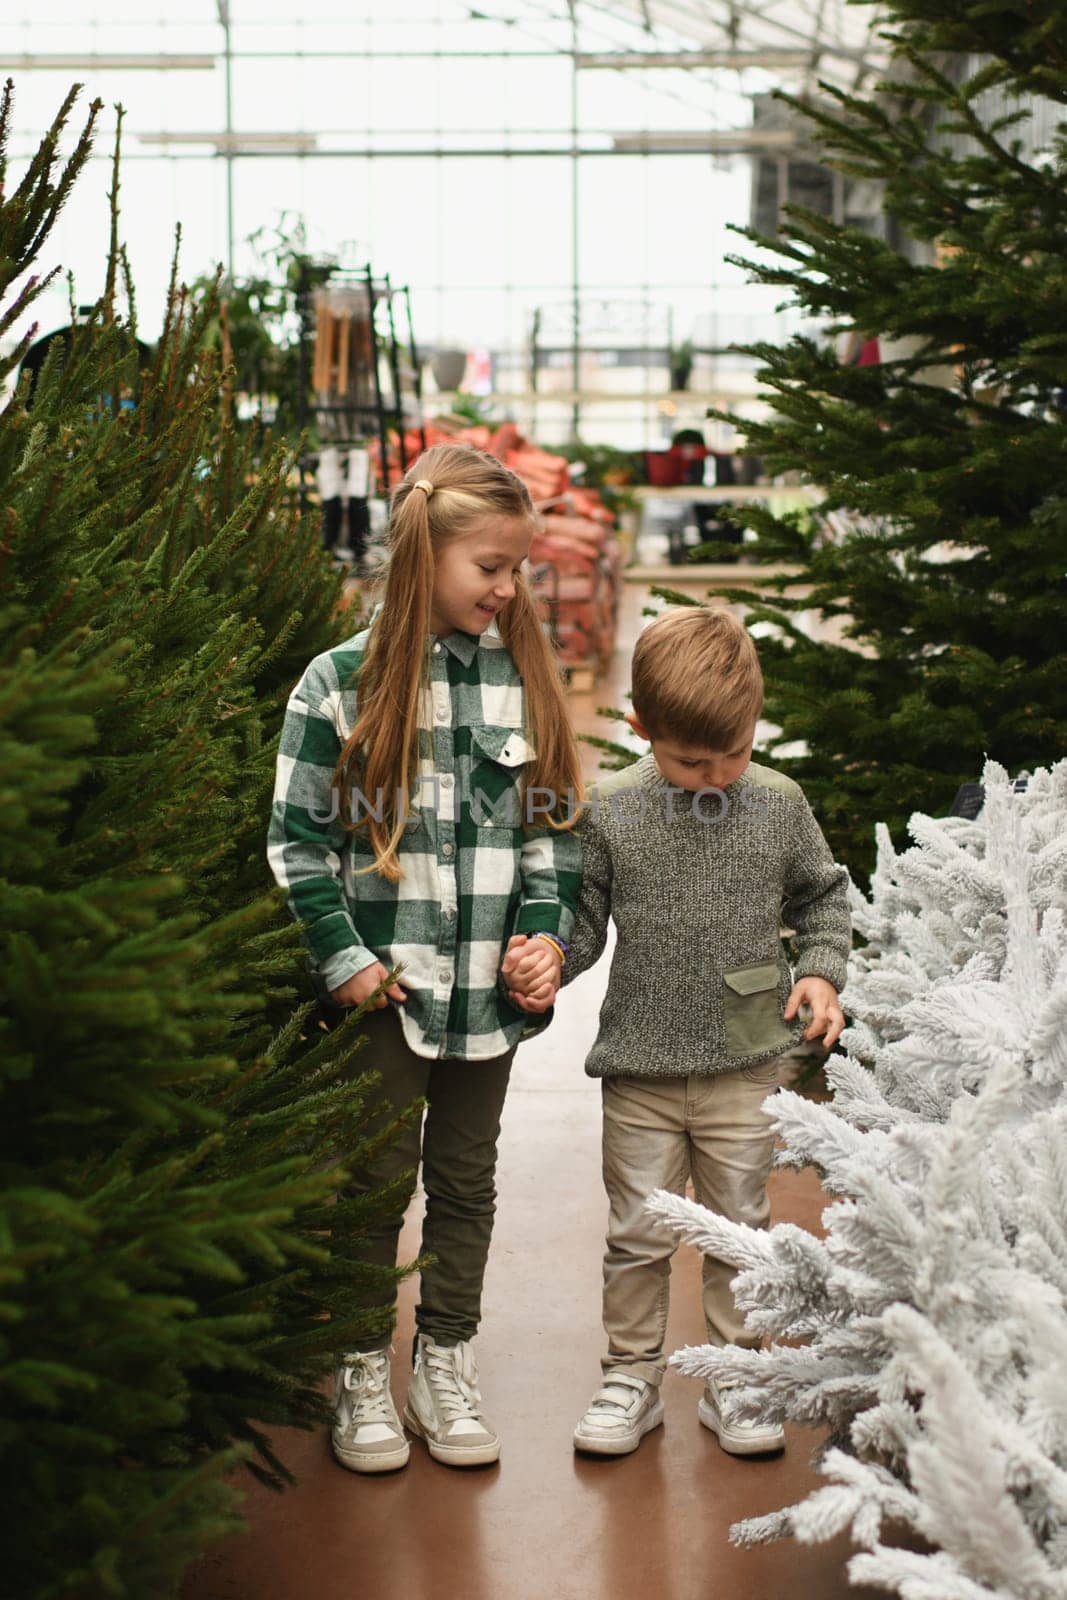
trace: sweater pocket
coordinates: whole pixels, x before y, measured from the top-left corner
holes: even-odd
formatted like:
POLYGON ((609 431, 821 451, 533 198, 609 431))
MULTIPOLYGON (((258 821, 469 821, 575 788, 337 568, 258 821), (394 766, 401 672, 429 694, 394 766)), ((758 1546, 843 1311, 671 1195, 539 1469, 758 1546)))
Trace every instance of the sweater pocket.
POLYGON ((725 971, 723 1008, 727 1057, 735 1059, 766 1055, 781 1049, 792 1040, 792 1033, 783 1019, 779 997, 780 969, 775 961, 725 971))

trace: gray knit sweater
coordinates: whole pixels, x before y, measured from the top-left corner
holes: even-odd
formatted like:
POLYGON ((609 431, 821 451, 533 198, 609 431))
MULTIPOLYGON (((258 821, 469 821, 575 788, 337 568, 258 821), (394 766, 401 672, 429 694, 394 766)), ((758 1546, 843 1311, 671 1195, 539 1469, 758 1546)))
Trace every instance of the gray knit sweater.
POLYGON ((598 1036, 585 1065, 589 1075, 678 1076, 731 1070, 789 1049, 803 1034, 803 1022, 785 1023, 781 1015, 793 981, 780 937, 783 926, 793 930, 797 977, 820 976, 842 989, 851 936, 845 868, 837 866, 799 785, 770 769, 753 764, 726 790, 695 796, 667 784, 650 755, 598 784, 594 808, 582 826, 584 855, 581 897, 563 978, 567 983, 594 964, 604 950, 609 918, 614 918, 618 936, 598 1036))

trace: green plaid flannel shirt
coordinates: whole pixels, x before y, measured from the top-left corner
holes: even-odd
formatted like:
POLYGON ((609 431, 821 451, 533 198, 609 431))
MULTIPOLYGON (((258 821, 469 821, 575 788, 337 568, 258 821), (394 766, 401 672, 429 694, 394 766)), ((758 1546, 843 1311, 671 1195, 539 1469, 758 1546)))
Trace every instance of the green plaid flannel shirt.
MULTIPOLYGON (((397 1006, 408 1045, 421 1056, 485 1059, 504 1053, 542 1021, 511 1006, 498 980, 503 951, 513 932, 570 934, 581 880, 581 847, 573 832, 522 827, 520 780, 533 751, 524 734, 524 688, 494 623, 479 639, 461 632, 430 641, 430 684, 423 691, 419 718, 420 760, 418 789, 400 848, 401 880, 392 884, 376 873, 355 874, 374 859, 366 829, 352 836, 341 826, 332 778, 338 755, 356 720, 356 687, 369 629, 313 659, 290 696, 281 736, 267 857, 293 916, 300 922, 320 988, 329 992, 377 960, 388 969, 402 964, 406 1003, 397 1006)), ((379 797, 356 795, 356 806, 379 806, 379 797)))

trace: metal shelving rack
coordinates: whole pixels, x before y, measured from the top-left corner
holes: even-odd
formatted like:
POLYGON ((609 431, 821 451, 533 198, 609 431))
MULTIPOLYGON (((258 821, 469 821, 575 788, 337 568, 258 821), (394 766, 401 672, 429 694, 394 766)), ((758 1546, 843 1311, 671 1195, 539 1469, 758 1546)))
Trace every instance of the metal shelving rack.
MULTIPOLYGON (((409 464, 406 434, 414 427, 425 449, 421 375, 412 322, 409 287, 393 285, 389 276, 376 275, 370 264, 357 269, 306 266, 297 288, 297 308, 300 321, 300 406, 297 417, 303 430, 314 426, 322 444, 344 448, 378 442, 377 493, 388 494, 388 454, 394 438, 403 472, 409 464), (319 344, 326 332, 332 340, 335 323, 322 316, 322 297, 335 293, 341 301, 348 291, 352 306, 364 312, 359 321, 336 319, 340 337, 335 361, 333 348, 324 353, 319 344)), ((301 461, 301 492, 304 499, 318 460, 318 453, 309 453, 301 461)))

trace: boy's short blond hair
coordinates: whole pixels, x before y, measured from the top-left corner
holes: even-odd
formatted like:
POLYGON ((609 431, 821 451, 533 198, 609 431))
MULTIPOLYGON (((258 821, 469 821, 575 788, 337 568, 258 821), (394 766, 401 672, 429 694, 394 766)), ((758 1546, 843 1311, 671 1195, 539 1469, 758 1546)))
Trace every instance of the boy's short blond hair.
POLYGON ((763 707, 763 680, 756 649, 744 625, 726 608, 695 605, 670 609, 647 626, 639 636, 632 660, 632 700, 634 711, 651 738, 671 738, 682 744, 718 752, 729 750, 749 734, 763 707))

